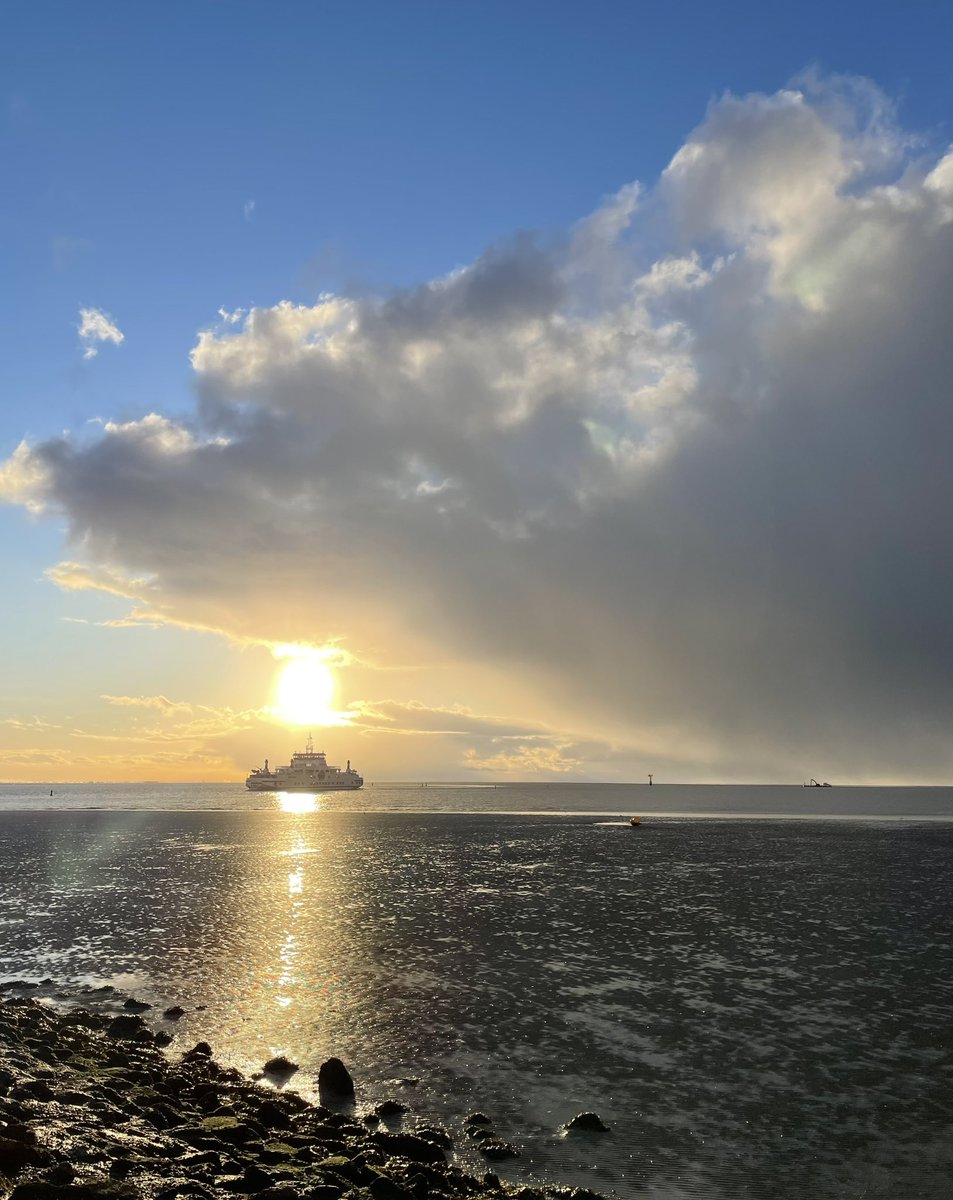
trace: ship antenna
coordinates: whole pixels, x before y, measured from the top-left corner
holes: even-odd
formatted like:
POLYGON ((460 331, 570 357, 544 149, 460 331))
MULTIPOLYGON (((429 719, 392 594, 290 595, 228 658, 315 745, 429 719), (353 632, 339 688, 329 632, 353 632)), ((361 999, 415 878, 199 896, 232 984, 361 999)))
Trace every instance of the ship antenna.
POLYGON ((313 740, 310 731, 307 740, 306 751, 309 755, 313 753, 313 740))

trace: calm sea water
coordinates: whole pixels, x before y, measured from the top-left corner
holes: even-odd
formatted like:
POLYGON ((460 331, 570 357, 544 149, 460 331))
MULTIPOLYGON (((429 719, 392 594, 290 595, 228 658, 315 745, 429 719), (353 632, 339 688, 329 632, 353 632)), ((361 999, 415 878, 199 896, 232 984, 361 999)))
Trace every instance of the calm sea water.
MULTIPOLYGON (((404 1124, 438 1120, 458 1131, 463 1113, 479 1107, 523 1153, 501 1175, 582 1184, 626 1198, 950 1197, 953 1174, 953 829, 949 789, 545 788, 369 788, 355 797, 252 796, 232 787, 54 787, 54 797, 7 786, 0 794, 0 979, 53 979, 42 993, 110 1005, 83 990, 107 983, 162 1006, 179 1002, 191 1011, 179 1027, 179 1045, 207 1037, 220 1060, 251 1070, 279 1051, 303 1064, 292 1085, 307 1093, 322 1059, 336 1053, 350 1063, 362 1104, 394 1096, 412 1106, 404 1124), (610 1135, 563 1138, 559 1127, 580 1109, 595 1109, 612 1129, 610 1135), (807 818, 822 802, 842 818, 780 819, 770 809, 807 818), (736 813, 732 819, 663 815, 691 811, 736 813), (634 831, 621 816, 658 813, 634 831)), ((463 1164, 485 1169, 459 1136, 463 1164)))

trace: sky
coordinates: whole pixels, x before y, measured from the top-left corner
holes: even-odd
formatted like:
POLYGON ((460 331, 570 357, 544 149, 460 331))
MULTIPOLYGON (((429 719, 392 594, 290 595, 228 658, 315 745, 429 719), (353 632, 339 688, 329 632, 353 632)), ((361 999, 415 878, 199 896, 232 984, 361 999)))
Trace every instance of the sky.
POLYGON ((487 3, 31 2, 10 1, 0 17, 0 135, 6 185, 0 193, 0 525, 5 567, 0 595, 0 780, 241 780, 254 764, 284 762, 313 733, 317 747, 373 779, 710 782, 950 783, 953 778, 953 338, 953 3, 487 3))

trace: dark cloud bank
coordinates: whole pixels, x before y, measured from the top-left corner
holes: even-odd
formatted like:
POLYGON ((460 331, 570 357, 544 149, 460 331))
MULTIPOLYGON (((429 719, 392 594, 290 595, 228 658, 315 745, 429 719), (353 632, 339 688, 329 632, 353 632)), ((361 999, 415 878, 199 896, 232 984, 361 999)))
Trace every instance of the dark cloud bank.
POLYGON ((949 779, 953 774, 953 556, 951 552, 953 413, 953 156, 929 153, 895 126, 887 101, 864 82, 808 80, 786 92, 717 102, 652 189, 625 188, 554 247, 522 235, 448 277, 381 301, 327 297, 315 306, 277 305, 202 334, 193 353, 198 402, 188 429, 156 416, 107 427, 92 441, 61 438, 15 451, 3 476, 11 498, 67 515, 75 554, 90 565, 150 577, 141 597, 166 616, 240 635, 292 640, 344 637, 351 648, 399 644, 422 661, 470 661, 497 669, 504 702, 508 677, 539 694, 543 719, 576 737, 652 751, 695 776, 800 778, 801 771, 855 778, 949 779), (331 574, 301 547, 307 534, 334 565, 331 574))

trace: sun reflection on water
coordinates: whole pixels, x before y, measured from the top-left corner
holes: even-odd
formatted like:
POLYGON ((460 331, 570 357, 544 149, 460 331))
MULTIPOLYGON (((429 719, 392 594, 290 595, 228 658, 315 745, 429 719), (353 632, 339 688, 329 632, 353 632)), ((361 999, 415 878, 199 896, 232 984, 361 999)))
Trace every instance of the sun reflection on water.
POLYGON ((319 800, 317 795, 312 793, 299 793, 277 792, 277 800, 280 811, 291 814, 304 814, 317 812, 319 808, 319 800))

